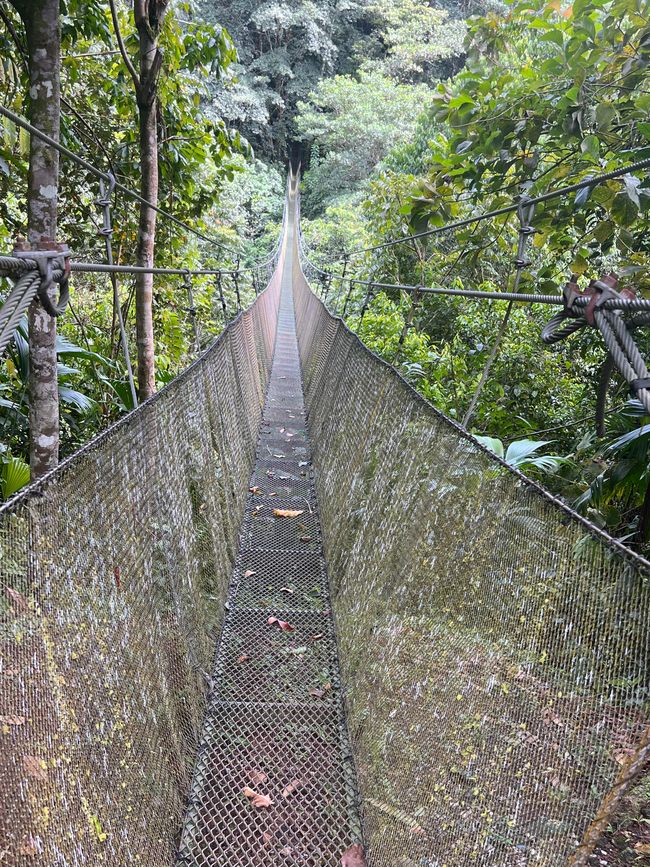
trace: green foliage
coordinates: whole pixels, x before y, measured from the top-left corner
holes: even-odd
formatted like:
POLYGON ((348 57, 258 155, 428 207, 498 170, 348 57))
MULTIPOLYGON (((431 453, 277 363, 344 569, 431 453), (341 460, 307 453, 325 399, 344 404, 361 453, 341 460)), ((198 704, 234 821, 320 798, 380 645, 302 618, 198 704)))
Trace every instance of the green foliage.
POLYGON ((419 114, 429 99, 429 91, 424 85, 404 85, 378 71, 363 68, 356 76, 338 76, 322 80, 316 90, 310 94, 308 101, 298 103, 298 114, 295 122, 298 133, 305 141, 317 141, 324 154, 322 159, 313 161, 305 183, 305 206, 307 210, 319 209, 342 193, 355 189, 387 154, 392 146, 407 141, 412 134, 419 114))
MULTIPOLYGON (((638 0, 582 0, 571 7, 542 0, 512 0, 469 22, 466 65, 449 80, 432 85, 431 103, 404 138, 347 188, 361 191, 356 199, 341 197, 349 208, 356 205, 364 232, 341 240, 338 252, 319 240, 334 235, 325 228, 332 212, 326 210, 317 234, 307 227, 312 259, 323 264, 362 244, 370 246, 514 203, 523 192, 533 196, 649 156, 650 27, 638 0)), ((597 333, 583 332, 551 350, 540 347, 539 333, 549 314, 548 308, 515 306, 472 422, 473 429, 502 442, 541 441, 537 433, 552 429, 557 450, 570 452, 572 462, 548 464, 550 484, 569 501, 577 500, 593 519, 617 533, 648 535, 645 431, 637 436, 638 420, 604 443, 588 434, 593 428, 595 382, 605 354, 597 333)), ((411 302, 390 289, 373 300, 359 323, 363 293, 354 289, 348 310, 350 323, 370 345, 405 372, 418 389, 449 415, 461 420, 478 383, 504 315, 505 306, 424 295, 413 312, 413 328, 398 346, 411 302)), ((616 270, 623 284, 648 289, 650 187, 643 176, 626 176, 537 207, 533 220, 535 233, 519 288, 527 292, 556 293, 572 272, 586 279, 616 270)), ((498 290, 513 289, 518 220, 516 213, 412 243, 381 249, 352 260, 355 276, 390 283, 498 290)), ((398 24, 387 37, 382 70, 390 70, 391 56, 402 58, 393 73, 414 81, 427 68, 417 64, 417 45, 427 20, 435 28, 435 12, 420 8, 399 20, 406 3, 383 4, 383 16, 398 24)), ((309 170, 304 189, 326 189, 324 126, 311 123, 324 153, 309 170)), ((609 398, 621 401, 621 381, 614 378, 609 398)), ((650 342, 640 328, 637 333, 643 353, 650 350, 650 342)), ((534 471, 545 471, 544 459, 534 471)))
POLYGON ((525 439, 512 441, 506 448, 500 439, 486 436, 477 436, 476 439, 484 446, 513 467, 524 471, 535 470, 540 470, 545 473, 555 473, 563 464, 567 463, 567 459, 557 455, 539 454, 540 450, 551 442, 544 439, 540 441, 525 439))
POLYGON ((30 469, 28 464, 18 457, 5 455, 2 461, 2 471, 0 477, 3 498, 7 499, 12 496, 30 482, 30 469))
POLYGON ((447 11, 416 0, 384 0, 372 7, 376 14, 382 31, 383 41, 387 48, 386 57, 381 64, 386 74, 406 82, 430 81, 452 71, 442 62, 462 57, 466 28, 465 22, 457 19, 451 19, 447 11))

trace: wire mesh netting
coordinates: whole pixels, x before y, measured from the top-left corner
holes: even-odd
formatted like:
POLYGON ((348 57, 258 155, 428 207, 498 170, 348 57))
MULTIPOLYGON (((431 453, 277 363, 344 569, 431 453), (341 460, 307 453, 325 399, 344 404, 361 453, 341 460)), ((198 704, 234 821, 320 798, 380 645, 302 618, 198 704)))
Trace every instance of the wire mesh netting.
MULTIPOLYGON (((598 532, 492 456, 424 401, 321 305, 301 275, 290 214, 286 248, 268 289, 184 375, 0 512, 0 863, 12 867, 140 864, 167 867, 337 867, 349 846, 364 839, 370 867, 523 867, 572 863, 584 834, 624 782, 648 734, 649 564, 598 532)), ((650 798, 648 773, 626 792, 622 804, 650 798)), ((593 864, 619 864, 601 852, 593 864)))
POLYGON ((3 865, 171 865, 174 861, 205 710, 205 695, 237 543, 273 351, 280 276, 279 272, 251 309, 240 316, 194 365, 154 398, 98 438, 46 480, 2 509, 0 524, 0 860, 3 865))
POLYGON ((314 494, 291 291, 292 250, 288 250, 282 287, 276 347, 257 448, 257 455, 240 535, 240 546, 212 677, 212 688, 180 851, 179 865, 198 867, 339 867, 343 853, 361 839, 354 773, 345 725, 326 571, 322 555, 317 504, 314 494))
MULTIPOLYGON (((297 322, 324 546, 330 572, 350 735, 356 760, 369 862, 374 867, 459 867, 474 863, 496 867, 563 864, 573 858, 587 827, 625 775, 648 732, 649 564, 602 536, 490 455, 452 422, 440 415, 370 351, 310 292, 297 261, 293 269, 297 322)), ((640 825, 638 849, 627 853, 628 863, 647 863, 650 835, 640 825)), ((646 774, 623 802, 650 805, 650 778, 646 774)), ((603 851, 589 864, 625 863, 621 851, 610 857, 603 851)))

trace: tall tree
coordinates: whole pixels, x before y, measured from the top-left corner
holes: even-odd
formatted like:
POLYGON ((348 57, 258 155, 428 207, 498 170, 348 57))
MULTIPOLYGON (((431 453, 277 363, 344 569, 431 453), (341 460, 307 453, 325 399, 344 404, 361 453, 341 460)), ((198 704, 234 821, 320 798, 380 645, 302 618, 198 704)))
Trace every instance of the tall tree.
MULTIPOLYGON (((30 306, 28 315, 30 352, 29 386, 30 396, 30 465, 32 478, 39 478, 58 464, 59 432, 59 403, 57 381, 56 322, 36 297, 30 306)), ((60 116, 60 41, 59 0, 11 0, 23 21, 26 29, 29 72, 29 111, 31 124, 55 140, 59 140, 60 116)), ((28 241, 33 250, 51 248, 56 241, 59 162, 59 152, 33 135, 30 141, 30 154, 27 207, 28 219, 28 241)))
MULTIPOLYGON (((139 119, 140 165, 141 172, 140 195, 148 202, 157 206, 159 185, 157 116, 158 110, 158 89, 163 57, 158 41, 169 0, 133 0, 134 21, 139 41, 138 62, 139 70, 136 69, 127 52, 121 33, 115 0, 110 0, 111 10, 116 36, 124 62, 134 82, 139 119)), ((153 313, 153 274, 137 274, 136 279, 136 326, 138 357, 138 385, 140 398, 144 400, 155 392, 155 371, 153 313)), ((143 202, 140 207, 137 247, 137 262, 139 266, 152 268, 154 261, 156 226, 156 210, 143 202)))

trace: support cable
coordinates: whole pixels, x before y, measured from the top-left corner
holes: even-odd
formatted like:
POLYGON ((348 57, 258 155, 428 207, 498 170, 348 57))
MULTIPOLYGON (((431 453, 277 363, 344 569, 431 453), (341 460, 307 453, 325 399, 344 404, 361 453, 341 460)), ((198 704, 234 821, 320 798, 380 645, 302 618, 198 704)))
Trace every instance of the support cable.
MULTIPOLYGON (((513 204, 481 214, 441 226, 363 248, 356 248, 346 252, 347 258, 409 242, 419 239, 433 236, 457 229, 517 211, 519 204, 513 204)), ((586 188, 592 188, 604 182, 650 167, 650 158, 644 158, 620 168, 588 178, 576 183, 529 198, 529 204, 536 205, 563 197, 586 188)), ((333 265, 342 262, 341 258, 327 264, 333 265)))
MULTIPOLYGON (((111 196, 115 186, 115 179, 111 174, 107 188, 104 179, 99 180, 100 195, 95 204, 102 210, 103 224, 98 233, 104 238, 108 266, 113 265, 112 237, 113 231, 111 209, 111 196)), ((118 283, 116 271, 111 271, 110 276, 113 294, 113 303, 118 322, 121 343, 124 356, 132 399, 134 408, 138 406, 138 401, 124 319, 119 298, 118 283)))
POLYGON ((616 275, 607 275, 598 280, 592 280, 585 292, 580 292, 575 276, 566 284, 564 292, 565 309, 553 317, 542 330, 542 340, 548 345, 556 343, 587 326, 595 327, 600 331, 608 351, 614 363, 630 386, 631 395, 639 400, 646 411, 650 414, 650 373, 631 333, 632 328, 644 323, 645 316, 627 323, 623 320, 621 313, 608 308, 607 302, 612 299, 620 300, 627 299, 634 305, 635 299, 633 289, 617 290, 618 281, 616 275))
MULTIPOLYGON (((106 183, 111 183, 111 174, 99 169, 90 162, 35 127, 24 118, 0 104, 0 114, 15 124, 41 140, 75 163, 106 183)), ((159 206, 149 201, 133 190, 114 179, 115 188, 128 197, 150 208, 163 217, 196 236, 229 253, 236 252, 213 237, 207 235, 194 228, 159 206)))
MULTIPOLYGON (((535 231, 531 225, 535 207, 527 196, 523 196, 519 203, 517 211, 520 223, 518 238, 517 256, 514 262, 515 270, 513 289, 513 295, 517 295, 523 272, 531 264, 526 255, 529 241, 535 231)), ((493 364, 496 359, 502 342, 506 332, 514 301, 510 299, 491 350, 485 364, 480 378, 462 422, 463 427, 467 428, 475 411, 478 400, 487 381, 493 364)))

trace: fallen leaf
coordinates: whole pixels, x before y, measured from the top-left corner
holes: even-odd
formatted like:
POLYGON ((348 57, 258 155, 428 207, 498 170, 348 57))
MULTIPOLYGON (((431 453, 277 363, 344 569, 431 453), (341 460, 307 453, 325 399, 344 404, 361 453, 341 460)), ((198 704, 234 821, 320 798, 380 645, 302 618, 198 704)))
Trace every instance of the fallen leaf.
POLYGON ((319 698, 323 698, 327 691, 331 690, 331 683, 327 682, 322 688, 313 688, 309 690, 309 694, 315 697, 319 698))
POLYGON ((11 726, 19 726, 24 724, 26 720, 25 716, 14 715, 12 716, 0 716, 0 724, 11 726))
POLYGON ((295 627, 291 625, 287 622, 273 616, 270 616, 267 621, 268 625, 272 626, 277 624, 282 631, 290 632, 295 631, 295 627))
POLYGON ((294 792, 303 785, 302 780, 296 779, 284 788, 282 795, 283 798, 287 798, 294 792))
POLYGON ((243 577, 246 578, 252 577, 252 576, 256 574, 257 573, 253 570, 246 570, 243 577))
POLYGON ((263 770, 253 769, 248 771, 249 780, 253 786, 259 785, 267 780, 268 778, 267 774, 263 770))
POLYGON ((250 656, 246 654, 243 654, 238 657, 237 661, 238 663, 242 663, 250 660, 250 656))
POLYGON ((363 848, 360 844, 355 844, 345 851, 341 858, 341 867, 367 867, 367 864, 363 848))
POLYGON ((277 509, 273 509, 273 514, 277 517, 295 518, 304 513, 304 510, 277 509))
POLYGON ((269 808, 273 803, 272 799, 268 796, 256 792, 250 787, 246 786, 243 790, 243 794, 250 799, 253 807, 258 808, 269 808))
POLYGON ((5 587, 5 593, 15 609, 28 612, 29 608, 26 598, 20 592, 10 587, 5 587))
POLYGON ((323 633, 318 633, 310 636, 311 640, 315 641, 323 638, 323 633))
POLYGON ((39 758, 31 755, 23 755, 23 765, 26 773, 35 779, 42 780, 47 780, 47 771, 42 762, 39 758))
POLYGON ((279 591, 280 592, 285 592, 290 594, 294 594, 295 591, 289 587, 281 587, 279 591))
POLYGON ((635 851, 640 854, 650 854, 650 843, 644 843, 639 842, 634 845, 635 851))
POLYGON ((20 855, 27 856, 31 856, 38 855, 39 851, 36 842, 33 838, 29 837, 21 844, 18 851, 20 855))
POLYGON ((261 488, 258 486, 253 486, 249 488, 249 491, 255 495, 261 494, 262 492, 261 488))
POLYGON ((309 536, 300 536, 300 541, 303 542, 307 543, 312 541, 312 538, 309 536))
POLYGON ((277 496, 277 493, 273 491, 274 492, 269 492, 268 496, 271 497, 277 496))

